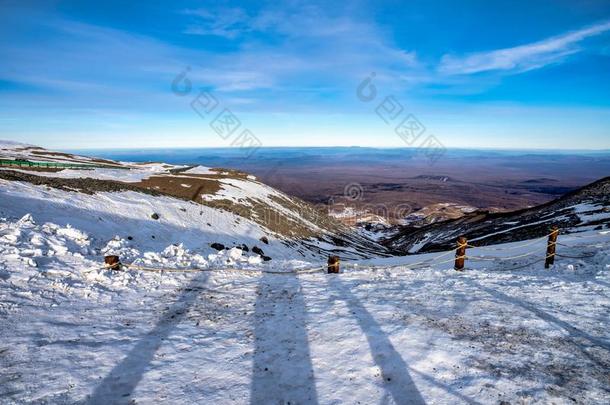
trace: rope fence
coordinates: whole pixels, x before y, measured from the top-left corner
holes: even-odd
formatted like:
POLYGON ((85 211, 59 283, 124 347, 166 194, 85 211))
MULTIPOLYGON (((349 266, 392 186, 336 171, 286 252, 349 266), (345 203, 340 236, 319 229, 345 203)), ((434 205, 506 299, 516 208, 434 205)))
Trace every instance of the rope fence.
MULTIPOLYGON (((446 251, 428 259, 412 263, 403 263, 384 266, 379 266, 349 262, 344 263, 342 267, 354 269, 363 268, 380 270, 398 268, 406 268, 412 270, 436 266, 453 262, 455 271, 464 271, 466 261, 506 262, 532 256, 541 253, 539 249, 533 249, 521 254, 510 256, 471 256, 466 254, 467 248, 494 251, 509 251, 534 245, 547 238, 546 251, 544 256, 526 264, 502 270, 509 271, 522 269, 544 261, 546 269, 553 265, 556 257, 562 258, 581 259, 594 257, 596 253, 580 255, 568 255, 556 252, 557 245, 569 248, 584 248, 610 244, 610 242, 603 241, 593 244, 573 246, 556 241, 559 235, 559 228, 553 227, 551 233, 523 244, 502 248, 470 245, 464 237, 458 238, 455 250, 446 251), (440 260, 450 255, 454 255, 448 259, 440 260)), ((216 272, 229 271, 249 273, 263 273, 283 275, 311 274, 326 271, 333 273, 339 273, 339 256, 330 256, 327 264, 313 267, 288 271, 280 271, 268 269, 231 267, 223 268, 174 268, 141 266, 133 263, 121 263, 119 256, 105 256, 105 265, 100 269, 116 271, 129 270, 147 272, 166 273, 216 272)), ((562 235, 577 238, 588 238, 604 236, 610 236, 610 231, 593 235, 582 235, 566 234, 562 235)))

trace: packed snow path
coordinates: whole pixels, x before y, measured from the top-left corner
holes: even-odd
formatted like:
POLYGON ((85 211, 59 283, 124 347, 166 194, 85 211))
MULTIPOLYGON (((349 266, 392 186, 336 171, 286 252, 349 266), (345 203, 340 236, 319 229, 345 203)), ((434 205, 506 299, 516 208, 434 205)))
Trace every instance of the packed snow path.
POLYGON ((0 282, 0 403, 289 403, 293 404, 372 403, 497 403, 502 402, 609 403, 610 340, 609 335, 610 283, 608 255, 603 252, 591 259, 556 265, 552 271, 537 268, 516 272, 476 269, 458 273, 446 268, 411 271, 404 269, 361 271, 337 275, 315 274, 289 275, 207 272, 185 275, 134 274, 94 271, 86 278, 79 258, 66 256, 50 264, 44 273, 34 268, 9 268, 12 277, 0 282))

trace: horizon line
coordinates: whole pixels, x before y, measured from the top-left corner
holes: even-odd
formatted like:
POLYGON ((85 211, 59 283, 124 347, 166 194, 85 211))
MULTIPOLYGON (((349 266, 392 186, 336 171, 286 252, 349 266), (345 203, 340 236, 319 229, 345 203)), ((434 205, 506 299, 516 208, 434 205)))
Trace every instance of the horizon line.
MULTIPOLYGON (((581 148, 577 149, 567 148, 544 148, 540 147, 522 148, 498 147, 474 146, 457 147, 447 146, 444 150, 478 150, 501 151, 519 151, 572 152, 603 152, 610 153, 610 147, 606 148, 581 148)), ((151 147, 117 147, 113 148, 97 147, 67 148, 60 148, 69 151, 130 151, 157 150, 170 149, 168 150, 209 149, 238 150, 241 148, 234 146, 173 146, 169 147, 165 146, 155 146, 151 147)), ((402 149, 415 150, 422 149, 421 147, 399 146, 363 146, 355 145, 347 146, 343 145, 329 146, 301 146, 275 145, 273 146, 261 146, 256 149, 334 149, 338 148, 351 149, 380 149, 397 150, 402 149)))

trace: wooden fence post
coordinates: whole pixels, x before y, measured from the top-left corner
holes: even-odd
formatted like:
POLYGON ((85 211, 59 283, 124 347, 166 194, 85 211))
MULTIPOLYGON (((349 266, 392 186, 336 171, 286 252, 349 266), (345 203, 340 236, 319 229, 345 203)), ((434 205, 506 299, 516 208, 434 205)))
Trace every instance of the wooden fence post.
POLYGON ((463 271, 464 266, 465 262, 467 243, 467 237, 462 236, 457 239, 457 248, 455 258, 455 262, 454 269, 458 271, 463 271))
POLYGON ((328 273, 330 274, 334 273, 338 274, 340 269, 340 260, 339 256, 329 256, 328 261, 328 273))
POLYGON ((556 245, 559 232, 559 228, 556 226, 551 227, 551 232, 548 237, 546 256, 545 263, 545 268, 550 268, 550 266, 554 264, 555 255, 556 249, 556 245))
POLYGON ((105 266, 111 270, 120 270, 121 266, 121 263, 118 255, 108 255, 110 256, 105 256, 105 266))

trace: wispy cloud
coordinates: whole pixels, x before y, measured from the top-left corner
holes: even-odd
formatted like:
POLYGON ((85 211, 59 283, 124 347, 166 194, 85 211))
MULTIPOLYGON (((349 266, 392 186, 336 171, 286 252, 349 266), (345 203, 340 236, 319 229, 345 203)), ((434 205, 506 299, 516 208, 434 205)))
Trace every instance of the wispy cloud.
POLYGON ((279 90, 294 87, 296 83, 306 86, 310 84, 339 88, 349 83, 349 87, 374 70, 382 77, 391 77, 398 82, 404 73, 420 67, 415 51, 399 49, 379 28, 373 21, 329 12, 325 8, 310 4, 290 3, 277 7, 248 10, 224 6, 182 11, 185 15, 194 16, 195 20, 188 24, 183 32, 187 34, 213 36, 234 41, 234 50, 213 56, 205 70, 208 77, 220 91, 239 91, 257 89, 279 90))
POLYGON ((185 14, 196 17, 197 22, 188 25, 183 32, 187 34, 196 35, 210 35, 233 39, 245 32, 253 30, 252 26, 248 24, 250 22, 250 18, 244 10, 240 8, 225 8, 220 12, 214 12, 204 9, 185 10, 185 14))
POLYGON ((510 73, 518 73, 540 68, 550 64, 561 62, 568 56, 580 52, 579 43, 588 38, 600 35, 610 30, 610 20, 601 23, 529 44, 508 48, 476 53, 465 56, 443 55, 438 69, 439 73, 450 75, 461 75, 492 71, 502 71, 510 73))

